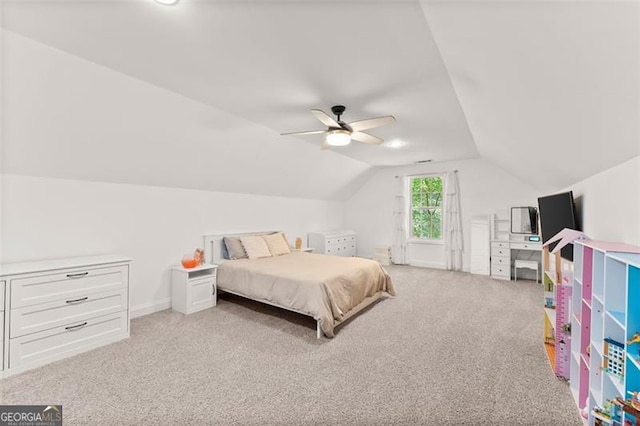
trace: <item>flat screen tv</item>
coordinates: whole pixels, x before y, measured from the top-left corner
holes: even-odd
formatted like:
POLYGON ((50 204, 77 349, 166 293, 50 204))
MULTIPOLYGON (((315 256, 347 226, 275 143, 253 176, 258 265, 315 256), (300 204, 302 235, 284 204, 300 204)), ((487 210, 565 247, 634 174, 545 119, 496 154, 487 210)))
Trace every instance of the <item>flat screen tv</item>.
MULTIPOLYGON (((577 230, 575 207, 572 191, 561 193, 537 198, 538 202, 541 230, 543 242, 546 242, 563 229, 566 228, 577 230)), ((573 245, 569 244, 561 249, 561 256, 569 261, 573 261, 573 245)), ((555 242, 549 246, 550 252, 554 249, 557 243, 555 242)))

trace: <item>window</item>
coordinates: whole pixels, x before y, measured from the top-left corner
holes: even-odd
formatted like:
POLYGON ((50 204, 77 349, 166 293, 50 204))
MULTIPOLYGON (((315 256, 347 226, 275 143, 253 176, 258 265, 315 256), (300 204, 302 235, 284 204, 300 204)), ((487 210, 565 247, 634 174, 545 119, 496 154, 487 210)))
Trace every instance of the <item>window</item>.
POLYGON ((410 188, 410 208, 411 212, 410 219, 411 238, 430 240, 441 240, 442 236, 442 222, 443 180, 442 176, 432 176, 426 176, 412 177, 409 182, 410 188))

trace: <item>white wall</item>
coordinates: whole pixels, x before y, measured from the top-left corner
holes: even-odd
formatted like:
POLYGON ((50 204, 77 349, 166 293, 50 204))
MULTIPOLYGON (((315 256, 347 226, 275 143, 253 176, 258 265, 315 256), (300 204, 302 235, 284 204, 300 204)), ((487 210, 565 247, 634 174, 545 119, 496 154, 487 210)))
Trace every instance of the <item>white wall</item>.
POLYGON ((579 201, 582 224, 583 231, 592 239, 598 240, 623 242, 640 246, 640 155, 619 165, 590 177, 564 190, 572 190, 575 198, 579 201))
POLYGON ((138 315, 170 307, 170 266, 179 263, 183 255, 203 245, 203 235, 239 231, 284 230, 291 243, 299 235, 306 241, 306 233, 317 230, 341 228, 344 210, 342 202, 203 191, 10 175, 4 175, 3 180, 2 262, 11 262, 108 253, 124 254, 133 258, 131 306, 138 315))
MULTIPOLYGON (((346 203, 345 226, 356 231, 358 240, 358 255, 368 257, 372 255, 373 247, 378 245, 391 246, 394 238, 393 227, 393 216, 394 198, 400 191, 400 179, 394 177, 410 174, 445 172, 449 170, 458 170, 460 190, 464 245, 465 249, 463 267, 464 271, 469 269, 470 225, 471 216, 477 214, 490 214, 497 210, 507 208, 513 205, 537 205, 538 191, 485 159, 474 159, 462 161, 390 168, 380 170, 346 203)), ((409 264, 437 268, 445 268, 444 249, 443 244, 411 244, 408 248, 409 264)))

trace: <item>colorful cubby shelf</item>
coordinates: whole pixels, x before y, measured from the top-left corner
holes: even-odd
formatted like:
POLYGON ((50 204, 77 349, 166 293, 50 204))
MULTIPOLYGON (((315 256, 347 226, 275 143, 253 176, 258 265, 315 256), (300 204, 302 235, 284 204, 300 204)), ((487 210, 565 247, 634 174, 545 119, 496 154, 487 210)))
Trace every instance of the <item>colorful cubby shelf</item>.
POLYGON ((587 416, 589 425, 609 424, 613 425, 640 424, 640 420, 636 418, 640 404, 637 400, 640 389, 640 342, 640 321, 640 247, 623 244, 592 241, 576 241, 574 245, 574 262, 573 295, 571 304, 572 318, 572 332, 570 366, 570 386, 575 400, 583 415, 587 416))

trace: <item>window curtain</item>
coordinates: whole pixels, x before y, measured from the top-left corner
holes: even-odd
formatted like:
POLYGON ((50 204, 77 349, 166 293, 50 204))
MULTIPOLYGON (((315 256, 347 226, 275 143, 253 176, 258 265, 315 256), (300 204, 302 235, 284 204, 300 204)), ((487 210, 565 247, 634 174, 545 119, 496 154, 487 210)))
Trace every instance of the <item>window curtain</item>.
POLYGON ((406 200, 405 195, 407 184, 407 177, 397 177, 399 187, 394 202, 395 202, 393 214, 394 228, 394 243, 392 247, 392 262, 395 264, 406 264, 407 239, 406 200))
POLYGON ((446 269, 451 270, 458 271, 462 270, 462 261, 463 243, 458 179, 456 171, 450 171, 446 173, 445 182, 445 197, 443 217, 444 217, 443 229, 446 269))

